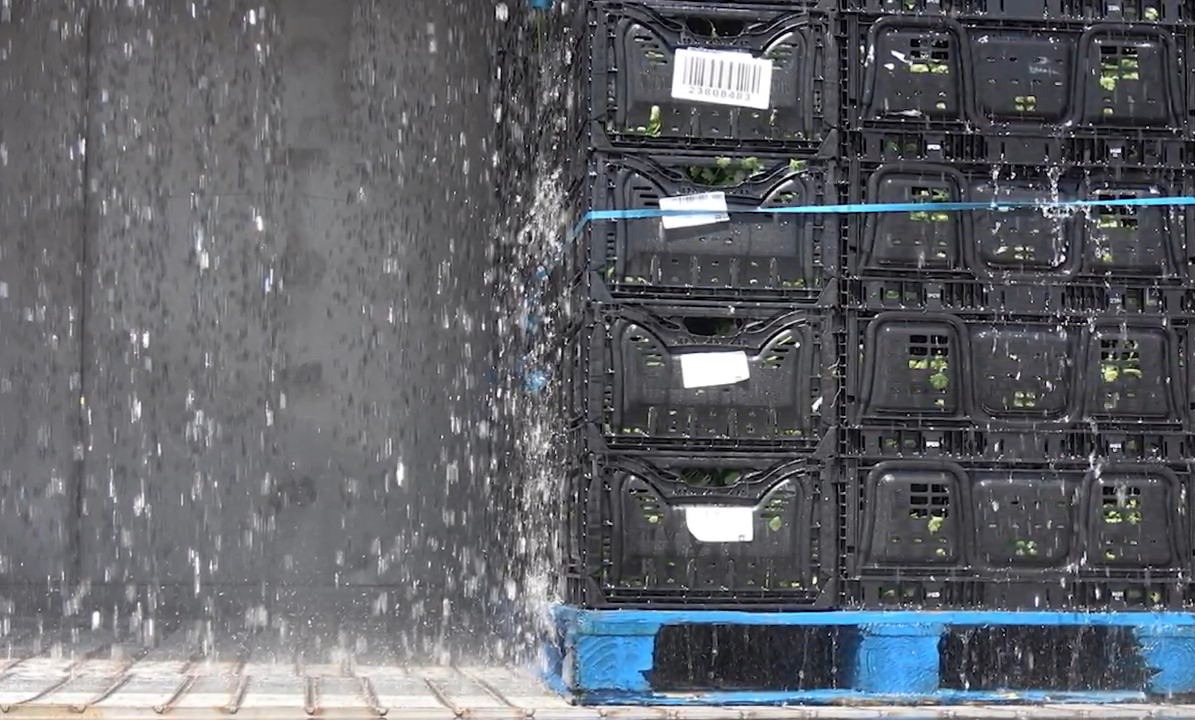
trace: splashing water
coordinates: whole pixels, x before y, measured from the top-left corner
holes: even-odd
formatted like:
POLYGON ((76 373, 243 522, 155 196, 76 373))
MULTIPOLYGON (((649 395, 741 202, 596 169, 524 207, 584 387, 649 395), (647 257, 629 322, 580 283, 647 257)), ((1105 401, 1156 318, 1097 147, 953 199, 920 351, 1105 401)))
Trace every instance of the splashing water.
POLYGON ((253 648, 281 657, 297 652, 373 654, 393 659, 526 659, 538 642, 560 559, 553 524, 566 480, 553 466, 556 308, 543 276, 560 253, 563 178, 549 160, 563 133, 564 81, 553 73, 567 46, 518 5, 472 0, 398 7, 376 0, 332 3, 273 0, 206 2, 48 0, 0 7, 0 228, 21 241, 0 246, 0 392, 19 401, 2 407, 0 489, 0 629, 5 639, 45 635, 74 643, 85 633, 109 633, 140 647, 180 639, 223 657, 253 648))

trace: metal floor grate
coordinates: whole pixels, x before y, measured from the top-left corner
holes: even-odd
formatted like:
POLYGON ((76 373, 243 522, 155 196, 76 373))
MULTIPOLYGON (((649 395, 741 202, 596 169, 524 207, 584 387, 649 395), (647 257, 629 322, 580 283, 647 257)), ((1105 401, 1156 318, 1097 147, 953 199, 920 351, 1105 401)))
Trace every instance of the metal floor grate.
POLYGON ((0 639, 6 657, 0 659, 0 718, 74 719, 195 718, 401 718, 405 720, 451 720, 455 718, 565 720, 796 720, 800 718, 1078 718, 1195 718, 1195 705, 1173 705, 898 707, 576 707, 547 689, 529 671, 499 667, 389 665, 338 650, 321 653, 321 663, 307 663, 301 653, 281 662, 277 652, 251 652, 230 642, 228 652, 202 653, 193 633, 179 631, 149 650, 130 650, 100 633, 78 633, 69 644, 0 639))

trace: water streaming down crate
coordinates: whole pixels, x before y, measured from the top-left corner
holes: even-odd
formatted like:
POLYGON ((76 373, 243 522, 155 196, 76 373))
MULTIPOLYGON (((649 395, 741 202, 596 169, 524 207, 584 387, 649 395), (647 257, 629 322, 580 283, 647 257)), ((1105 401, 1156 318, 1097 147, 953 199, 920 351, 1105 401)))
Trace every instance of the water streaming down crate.
POLYGON ((1185 25, 1173 27, 1147 23, 1062 23, 965 20, 930 15, 873 17, 851 14, 844 16, 844 99, 846 126, 852 129, 892 127, 923 128, 1025 128, 1038 135, 1140 134, 1190 139, 1193 128, 1189 114, 1192 80, 1183 70, 1191 52, 1192 29, 1185 25))
POLYGON ((896 161, 879 164, 852 162, 847 178, 852 202, 875 204, 925 204, 925 209, 872 213, 852 225, 856 232, 844 249, 848 273, 856 277, 887 277, 902 279, 961 277, 1038 286, 1061 285, 1081 279, 1188 287, 1193 283, 1187 237, 1192 233, 1192 217, 1189 207, 1132 205, 1125 203, 1191 195, 1193 183, 1186 171, 1099 166, 975 164, 896 161), (1075 207, 1011 207, 939 212, 933 205, 944 203, 1085 203, 1075 207))
POLYGON ((945 427, 1020 430, 1054 429, 1189 430, 1192 405, 1189 356, 1190 328, 1165 319, 1088 318, 1065 323, 1053 318, 1008 321, 995 317, 967 317, 946 314, 892 312, 847 319, 848 346, 860 349, 846 358, 846 398, 852 424, 891 421, 908 425, 923 420, 945 427))

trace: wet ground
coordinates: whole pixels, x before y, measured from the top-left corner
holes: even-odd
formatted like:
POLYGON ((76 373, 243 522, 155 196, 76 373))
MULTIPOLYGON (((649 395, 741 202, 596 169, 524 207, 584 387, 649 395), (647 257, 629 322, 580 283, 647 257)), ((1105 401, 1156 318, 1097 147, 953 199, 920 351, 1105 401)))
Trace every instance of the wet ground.
POLYGON ((492 0, 433 2, 290 0, 0 0, 0 457, 0 574, 10 615, 64 611, 102 625, 148 632, 143 619, 201 614, 239 627, 319 626, 353 613, 395 623, 397 642, 414 654, 473 649, 506 620, 501 510, 511 497, 495 400, 496 308, 493 263, 500 185, 513 169, 495 167, 495 36, 502 29, 492 0))

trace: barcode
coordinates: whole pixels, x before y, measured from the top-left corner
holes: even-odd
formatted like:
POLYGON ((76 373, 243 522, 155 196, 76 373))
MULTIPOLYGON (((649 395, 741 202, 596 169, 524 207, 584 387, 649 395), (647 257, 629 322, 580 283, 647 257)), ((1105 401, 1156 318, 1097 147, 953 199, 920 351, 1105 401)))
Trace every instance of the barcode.
POLYGON ((746 99, 752 94, 759 92, 762 70, 758 65, 729 60, 715 56, 698 54, 687 56, 683 69, 685 76, 685 83, 707 93, 739 99, 746 99))
MULTIPOLYGON (((716 194, 695 194, 693 195, 679 196, 668 198, 673 204, 680 205, 707 205, 709 201, 716 194)), ((716 195, 724 196, 723 194, 716 195)))
POLYGON ((686 49, 677 49, 672 92, 673 97, 721 104, 737 105, 761 109, 769 108, 772 64, 770 60, 756 58, 744 53, 686 49))

